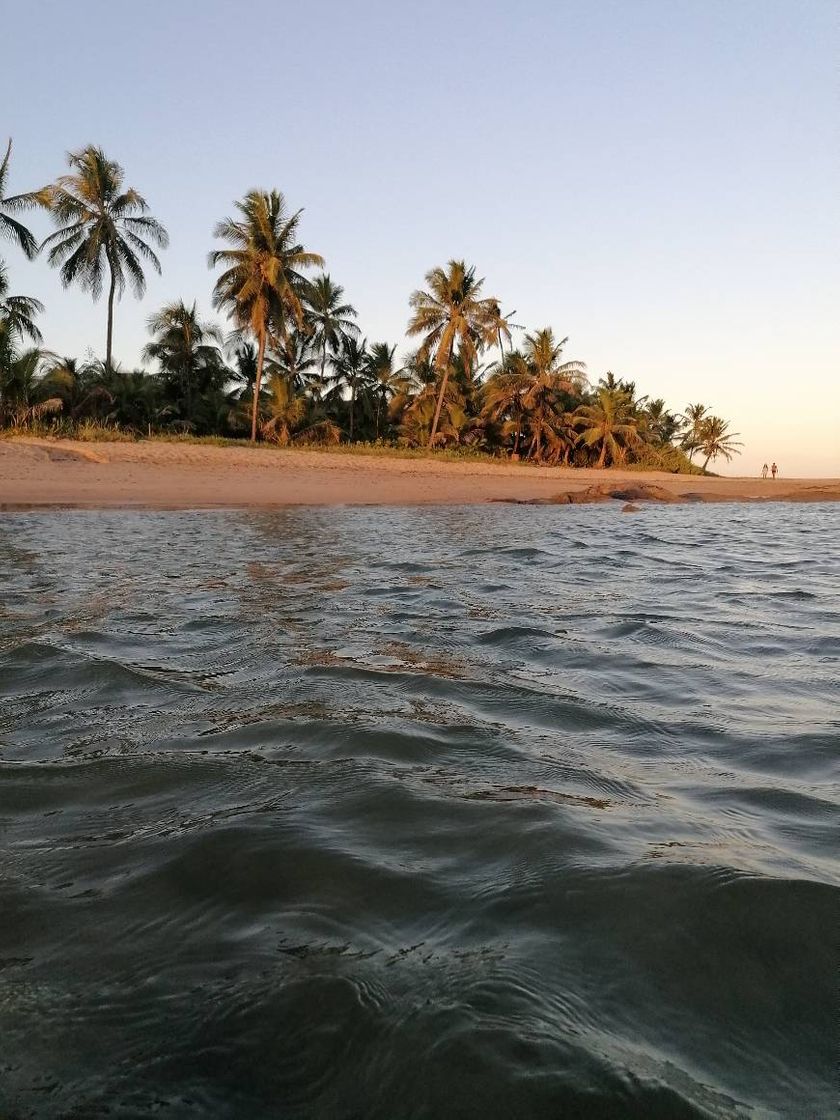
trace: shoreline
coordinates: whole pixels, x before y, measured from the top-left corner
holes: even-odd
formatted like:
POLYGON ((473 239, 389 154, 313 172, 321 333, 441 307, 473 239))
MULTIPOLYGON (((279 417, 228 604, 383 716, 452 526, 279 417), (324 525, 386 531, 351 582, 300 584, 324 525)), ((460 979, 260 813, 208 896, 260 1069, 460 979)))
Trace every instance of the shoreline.
POLYGON ((236 447, 150 441, 102 443, 21 438, 0 440, 0 513, 31 509, 140 509, 155 510, 243 508, 266 509, 300 506, 363 505, 467 505, 488 503, 573 504, 594 501, 693 503, 728 502, 840 502, 840 479, 775 479, 710 477, 617 469, 569 468, 474 460, 457 461, 297 449, 236 447))

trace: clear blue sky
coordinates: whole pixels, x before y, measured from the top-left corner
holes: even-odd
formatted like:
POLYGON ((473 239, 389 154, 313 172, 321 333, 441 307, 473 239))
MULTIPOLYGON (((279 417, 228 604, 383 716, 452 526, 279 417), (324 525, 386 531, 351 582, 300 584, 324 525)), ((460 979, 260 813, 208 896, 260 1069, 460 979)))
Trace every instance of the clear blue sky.
MULTIPOLYGON (((98 0, 12 4, 3 14, 0 133, 14 138, 11 190, 38 187, 63 171, 64 152, 93 141, 119 161, 171 234, 162 278, 152 277, 142 304, 126 295, 116 311, 115 354, 124 364, 137 363, 148 315, 163 302, 182 297, 209 314, 212 277, 205 264, 213 225, 249 187, 280 187, 293 207, 304 206, 303 235, 356 306, 367 338, 403 343, 410 294, 430 267, 457 256, 475 263, 487 286, 529 329, 549 325, 570 338, 566 356, 584 359, 594 380, 609 368, 678 410, 699 399, 732 421, 747 446, 727 472, 751 473, 775 457, 785 474, 840 474, 840 106, 838 96, 839 10, 835 0, 469 0, 291 3, 280 0, 151 0, 144 5, 98 0)), ((104 352, 104 307, 80 292, 64 292, 44 261, 28 264, 17 251, 3 246, 15 291, 43 299, 45 344, 62 353, 104 352)), ((31 221, 40 236, 51 228, 41 214, 31 221)))

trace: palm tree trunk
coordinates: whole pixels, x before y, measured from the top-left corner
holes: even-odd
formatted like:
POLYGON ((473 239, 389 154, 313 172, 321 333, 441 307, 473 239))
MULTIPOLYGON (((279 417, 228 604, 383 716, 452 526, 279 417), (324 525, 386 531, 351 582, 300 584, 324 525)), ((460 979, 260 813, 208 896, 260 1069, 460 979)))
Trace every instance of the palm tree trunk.
POLYGON ((500 367, 503 367, 504 363, 504 353, 502 339, 502 333, 500 328, 498 331, 498 342, 500 353, 500 367))
POLYGON ((705 474, 706 469, 711 458, 711 454, 709 455, 708 455, 703 465, 702 469, 705 474))
POLYGON ((449 374, 451 350, 447 358, 437 402, 431 430, 427 446, 430 450, 433 445, 437 431, 449 374))
POLYGON ((602 449, 597 465, 597 469, 604 469, 606 463, 607 445, 606 435, 602 442, 602 449))
POLYGON ((259 398, 262 376, 266 338, 265 329, 260 334, 258 342, 258 351, 254 385, 254 393, 252 413, 251 440, 252 444, 256 442, 257 421, 259 398))
POLYGON ((354 416, 355 394, 355 383, 351 386, 350 409, 350 421, 349 430, 350 442, 353 443, 354 427, 354 416))
POLYGON ((113 311, 114 299, 116 288, 116 273, 109 253, 108 260, 111 277, 109 289, 108 306, 106 348, 106 368, 110 371, 112 367, 112 346, 113 324, 113 311))

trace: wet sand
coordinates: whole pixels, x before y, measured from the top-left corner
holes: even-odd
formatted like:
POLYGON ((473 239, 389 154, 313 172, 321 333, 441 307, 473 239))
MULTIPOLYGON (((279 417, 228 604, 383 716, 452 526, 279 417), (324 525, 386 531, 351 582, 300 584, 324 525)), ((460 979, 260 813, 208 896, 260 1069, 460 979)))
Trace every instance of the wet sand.
POLYGON ((97 443, 16 439, 0 441, 0 510, 36 507, 103 508, 202 508, 364 504, 368 505, 473 504, 494 501, 551 501, 603 496, 604 491, 633 486, 654 487, 660 500, 714 501, 840 501, 840 479, 807 479, 713 478, 646 472, 539 467, 503 462, 459 462, 287 449, 233 447, 148 441, 132 443, 97 443))

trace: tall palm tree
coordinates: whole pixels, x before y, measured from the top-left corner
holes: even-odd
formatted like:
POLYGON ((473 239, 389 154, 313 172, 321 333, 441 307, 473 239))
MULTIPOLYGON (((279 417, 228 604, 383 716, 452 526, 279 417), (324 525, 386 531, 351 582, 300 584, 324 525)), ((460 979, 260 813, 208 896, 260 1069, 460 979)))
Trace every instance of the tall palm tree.
POLYGON ((322 387, 325 381, 325 370, 328 350, 337 350, 344 338, 357 337, 360 329, 353 320, 357 317, 357 311, 348 303, 342 303, 345 288, 332 282, 329 274, 323 273, 308 285, 305 291, 305 301, 308 320, 314 328, 314 342, 320 354, 320 375, 322 387))
POLYGON ((594 448, 600 445, 600 455, 596 465, 600 469, 605 466, 608 454, 612 463, 618 460, 623 452, 623 448, 639 440, 636 417, 631 400, 626 391, 615 388, 611 389, 601 386, 597 391, 593 403, 582 405, 575 411, 575 423, 581 430, 580 440, 585 446, 594 448))
POLYGON ((729 432, 729 423, 716 415, 711 415, 702 420, 699 436, 699 450, 706 456, 702 470, 706 470, 710 461, 721 457, 730 462, 734 455, 741 453, 737 449, 743 445, 736 439, 738 433, 729 432))
POLYGON ((472 367, 482 346, 494 343, 497 318, 493 311, 498 309, 498 300, 492 297, 481 298, 482 279, 476 278, 474 267, 468 267, 464 261, 449 260, 447 268, 433 268, 425 277, 428 290, 416 290, 409 299, 413 312, 407 332, 411 336, 424 335, 419 354, 429 357, 434 350, 434 366, 440 385, 427 447, 432 447, 435 440, 455 346, 465 366, 472 367))
POLYGON ((352 337, 344 336, 333 360, 335 391, 341 392, 344 388, 349 389, 349 441, 353 442, 356 402, 361 390, 371 387, 372 383, 366 339, 359 341, 352 337))
POLYGON ((228 243, 229 247, 210 251, 209 266, 223 265, 224 270, 215 283, 213 300, 214 306, 231 312, 239 328, 251 331, 257 342, 257 361, 252 412, 251 441, 256 442, 258 408, 266 345, 271 329, 281 338, 286 335, 290 318, 301 329, 305 320, 301 296, 306 282, 302 270, 323 265, 323 257, 307 250, 297 241, 301 210, 289 215, 282 192, 253 190, 235 204, 239 217, 225 219, 215 226, 214 236, 228 243))
POLYGON ((409 387, 409 381, 403 369, 397 368, 395 363, 396 345, 390 346, 384 342, 371 344, 368 354, 368 370, 372 383, 376 401, 375 422, 375 438, 379 440, 382 414, 387 410, 389 401, 400 392, 406 391, 409 387))
POLYGON ((10 137, 5 155, 0 163, 0 236, 16 242, 28 258, 32 259, 37 252, 38 247, 36 239, 28 228, 16 219, 12 215, 22 210, 44 202, 45 197, 43 192, 32 192, 10 196, 6 195, 12 144, 10 137))
POLYGON ((45 240, 42 247, 50 246, 49 264, 60 265, 61 282, 67 287, 76 281, 97 300, 102 293, 106 271, 109 276, 106 351, 105 366, 112 367, 114 299, 129 283, 138 299, 144 294, 146 285, 142 262, 149 264, 160 274, 161 266, 152 244, 164 249, 168 244, 168 234, 160 222, 149 214, 146 200, 133 188, 124 188, 124 170, 119 164, 107 158, 101 148, 91 145, 66 157, 72 172, 60 177, 46 192, 53 219, 60 228, 45 240))
POLYGON ((488 328, 493 334, 498 345, 500 357, 499 361, 503 366, 505 357, 504 351, 503 338, 507 339, 510 344, 512 340, 511 330, 519 325, 511 323, 510 318, 517 313, 513 312, 503 316, 499 303, 494 300, 489 302, 489 317, 488 328))
POLYGON ((185 420, 190 424, 193 419, 193 393, 221 387, 227 375, 222 356, 223 335, 218 325, 199 320, 195 301, 190 308, 179 301, 165 306, 147 319, 147 328, 154 339, 144 347, 143 360, 157 362, 165 383, 170 383, 178 395, 183 397, 185 420))

